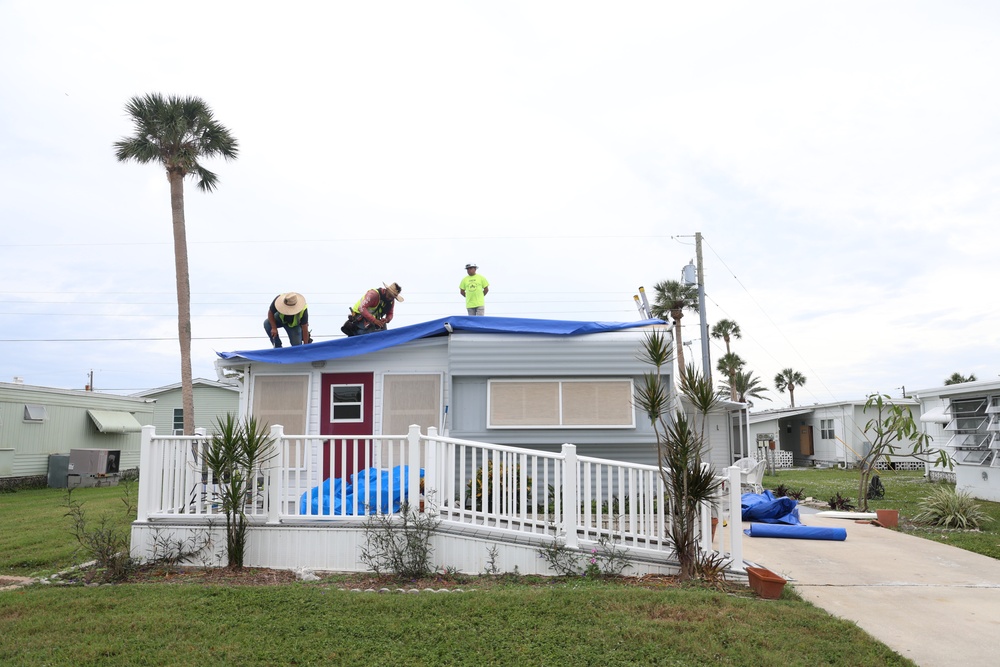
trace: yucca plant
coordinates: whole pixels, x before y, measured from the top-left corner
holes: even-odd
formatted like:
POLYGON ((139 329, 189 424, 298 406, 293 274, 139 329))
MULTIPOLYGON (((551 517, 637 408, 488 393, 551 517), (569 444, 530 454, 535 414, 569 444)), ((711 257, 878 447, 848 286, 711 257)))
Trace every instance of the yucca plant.
POLYGON ((230 413, 217 419, 217 430, 205 454, 205 465, 211 472, 215 485, 212 500, 220 505, 226 520, 227 554, 228 566, 233 569, 243 568, 249 524, 246 514, 246 505, 255 503, 259 493, 258 478, 263 464, 275 455, 272 449, 273 442, 266 426, 258 423, 252 416, 242 422, 230 413))
POLYGON ((970 494, 945 487, 940 487, 933 490, 919 505, 920 512, 912 519, 917 523, 948 528, 971 529, 978 529, 982 524, 992 521, 991 517, 983 511, 980 505, 970 494))

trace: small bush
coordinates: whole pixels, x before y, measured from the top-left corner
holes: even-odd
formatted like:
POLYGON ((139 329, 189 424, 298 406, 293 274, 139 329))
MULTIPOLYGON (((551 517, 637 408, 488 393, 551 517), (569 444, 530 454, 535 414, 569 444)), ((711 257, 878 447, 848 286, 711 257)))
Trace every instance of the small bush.
POLYGON ((780 484, 772 490, 773 495, 778 498, 783 497, 788 497, 797 500, 803 499, 804 495, 804 491, 802 488, 798 489, 791 489, 784 484, 780 484))
POLYGON ((977 529, 983 524, 992 521, 991 517, 983 511, 981 505, 966 492, 956 491, 946 487, 940 487, 933 490, 919 505, 920 512, 914 517, 913 522, 948 528, 977 529))
POLYGON ((417 579, 426 577, 434 573, 435 569, 432 563, 433 550, 430 540, 440 521, 434 514, 413 512, 404 501, 397 515, 369 515, 364 527, 365 543, 361 550, 361 559, 378 577, 388 574, 407 579, 417 579))
POLYGON ((842 496, 838 491, 835 496, 828 501, 829 506, 832 510, 847 511, 853 511, 855 507, 851 500, 842 496))
POLYGON ((592 548, 589 555, 569 550, 566 546, 557 539, 553 539, 552 545, 537 548, 538 556, 544 559, 551 569, 561 576, 615 577, 620 575, 631 566, 631 558, 613 541, 605 536, 601 536, 596 547, 592 548))
POLYGON ((88 517, 82 503, 73 497, 73 489, 67 489, 64 504, 67 510, 66 515, 71 520, 71 533, 87 556, 94 560, 103 582, 108 583, 124 581, 134 572, 139 564, 130 556, 130 517, 135 515, 135 508, 131 485, 127 483, 122 485, 122 500, 124 504, 124 518, 117 518, 108 513, 103 513, 95 522, 88 517))

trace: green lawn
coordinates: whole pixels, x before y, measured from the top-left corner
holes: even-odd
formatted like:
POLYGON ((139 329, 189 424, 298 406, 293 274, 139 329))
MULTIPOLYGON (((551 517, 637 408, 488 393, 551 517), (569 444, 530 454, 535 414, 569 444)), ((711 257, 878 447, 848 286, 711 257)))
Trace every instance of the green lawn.
MULTIPOLYGON (((539 580, 515 577, 503 586, 472 580, 462 593, 379 594, 341 591, 342 577, 307 583, 252 587, 193 584, 139 583, 95 587, 38 585, 0 593, 0 665, 322 665, 376 662, 403 665, 451 664, 468 665, 578 664, 583 665, 912 665, 850 623, 835 618, 805 602, 787 588, 779 601, 763 601, 744 589, 726 591, 703 587, 646 588, 587 578, 539 580)), ((40 575, 56 571, 85 557, 76 551, 64 505, 65 493, 53 489, 0 494, 0 574, 40 575)), ((835 487, 843 494, 850 489, 850 475, 832 471, 785 471, 764 480, 803 488, 818 497, 835 487)), ((105 513, 126 524, 121 487, 75 490, 88 515, 96 519, 105 513)), ((885 478, 888 498, 881 505, 905 508, 903 488, 912 504, 928 487, 911 477, 885 478)))
MULTIPOLYGON (((921 471, 882 471, 879 476, 886 490, 884 499, 868 501, 870 510, 881 509, 896 509, 900 511, 900 529, 921 537, 934 540, 994 558, 1000 558, 1000 503, 979 501, 983 509, 993 520, 983 526, 982 531, 950 531, 914 525, 911 520, 918 512, 918 505, 938 483, 954 489, 954 485, 941 482, 931 483, 925 480, 921 471)), ((776 475, 764 475, 763 487, 774 490, 779 484, 794 490, 801 489, 805 495, 825 503, 837 493, 857 503, 859 473, 855 470, 834 469, 800 469, 778 470, 776 475)))

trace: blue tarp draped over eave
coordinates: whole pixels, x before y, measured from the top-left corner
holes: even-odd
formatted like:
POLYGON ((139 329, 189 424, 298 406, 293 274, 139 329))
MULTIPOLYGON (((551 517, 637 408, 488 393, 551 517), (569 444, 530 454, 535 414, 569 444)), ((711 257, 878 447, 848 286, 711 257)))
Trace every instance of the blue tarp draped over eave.
POLYGON ((222 359, 241 359, 279 364, 290 364, 343 358, 362 355, 400 345, 414 340, 447 334, 446 324, 455 332, 502 333, 535 334, 559 336, 571 336, 620 330, 665 323, 660 319, 652 319, 633 322, 591 322, 499 317, 483 317, 455 316, 370 334, 337 339, 297 346, 217 353, 222 359))

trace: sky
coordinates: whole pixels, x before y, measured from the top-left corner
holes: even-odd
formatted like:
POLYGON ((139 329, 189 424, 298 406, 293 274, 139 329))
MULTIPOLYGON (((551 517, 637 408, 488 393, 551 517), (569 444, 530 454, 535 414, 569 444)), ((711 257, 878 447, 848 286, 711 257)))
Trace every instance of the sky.
MULTIPOLYGON (((289 290, 306 295, 315 340, 335 339, 351 305, 369 288, 396 281, 404 288, 392 327, 465 313, 458 285, 471 261, 490 282, 486 315, 604 321, 638 320, 633 294, 679 274, 695 256, 694 235, 702 234, 707 322, 734 319, 744 335, 731 346, 770 390, 758 408, 787 407, 788 395, 773 390, 774 375, 789 366, 807 378, 794 394, 798 406, 941 386, 954 371, 988 381, 1000 374, 1000 312, 994 294, 1000 282, 1000 88, 995 83, 1000 54, 1000 5, 990 2, 371 2, 171 2, 168 10, 150 3, 0 0, 0 340, 0 381, 66 388, 129 393, 180 382, 169 190, 162 166, 117 162, 112 144, 133 132, 124 106, 132 96, 156 93, 201 97, 240 143, 237 161, 206 160, 220 184, 208 195, 186 181, 185 199, 192 299, 194 376, 215 379, 216 352, 267 347, 262 324, 271 298, 289 290)), ((682 318, 687 360, 701 362, 700 318, 693 312, 682 318)), ((712 365, 725 350, 721 341, 710 340, 712 365)))

